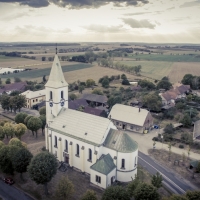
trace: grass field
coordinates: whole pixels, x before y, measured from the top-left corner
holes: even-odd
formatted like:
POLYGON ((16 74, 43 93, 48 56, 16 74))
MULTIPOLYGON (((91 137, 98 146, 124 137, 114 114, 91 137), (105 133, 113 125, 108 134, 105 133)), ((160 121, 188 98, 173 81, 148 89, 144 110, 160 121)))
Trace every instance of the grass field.
POLYGON ((167 62, 149 61, 133 61, 129 60, 131 61, 121 61, 119 62, 130 66, 135 66, 140 65, 142 66, 141 75, 156 79, 160 80, 162 77, 167 76, 170 72, 172 68, 173 62, 167 62))
POLYGON ((192 74, 198 76, 200 76, 200 63, 188 63, 184 62, 186 63, 173 63, 171 70, 168 76, 169 76, 171 82, 174 82, 181 81, 184 75, 187 74, 192 74))
MULTIPOLYGON (((28 71, 26 71, 19 73, 3 75, 0 76, 3 79, 17 77, 18 77, 23 80, 38 79, 36 78, 43 77, 44 75, 48 76, 50 73, 51 68, 49 67, 50 68, 36 69, 28 71)), ((93 66, 90 64, 84 64, 80 63, 82 64, 66 65, 62 66, 63 73, 64 72, 66 72, 78 70, 87 68, 91 68, 93 66)))
POLYGON ((27 59, 19 57, 12 57, 1 55, 0 56, 0 65, 2 61, 3 62, 7 62, 14 61, 12 62, 17 61, 15 62, 19 61, 23 61, 27 60, 27 59))
POLYGON ((173 62, 200 62, 200 56, 198 55, 184 55, 183 56, 184 52, 182 52, 182 55, 176 55, 162 54, 164 55, 158 54, 141 54, 137 55, 133 54, 129 54, 129 57, 134 59, 139 58, 140 58, 140 60, 152 61, 156 61, 173 62))

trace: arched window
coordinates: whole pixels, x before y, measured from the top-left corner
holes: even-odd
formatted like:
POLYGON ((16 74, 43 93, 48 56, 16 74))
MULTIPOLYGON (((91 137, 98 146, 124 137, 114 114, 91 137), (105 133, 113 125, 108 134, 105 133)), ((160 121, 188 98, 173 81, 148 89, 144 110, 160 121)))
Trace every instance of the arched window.
POLYGON ((61 98, 64 98, 64 93, 65 92, 61 91, 61 98))
POLYGON ((65 140, 65 151, 68 152, 68 142, 69 141, 65 140))
POLYGON ((137 157, 135 157, 135 167, 137 164, 137 157))
POLYGON ((55 136, 55 142, 54 147, 57 147, 57 136, 55 136))
POLYGON ((121 168, 125 168, 125 159, 122 159, 121 168))
POLYGON ((53 94, 51 90, 50 93, 50 99, 53 99, 53 94))
POLYGON ((91 161, 92 161, 92 151, 93 150, 89 149, 89 156, 88 160, 91 161))
POLYGON ((79 156, 79 145, 77 143, 76 148, 76 155, 79 156))

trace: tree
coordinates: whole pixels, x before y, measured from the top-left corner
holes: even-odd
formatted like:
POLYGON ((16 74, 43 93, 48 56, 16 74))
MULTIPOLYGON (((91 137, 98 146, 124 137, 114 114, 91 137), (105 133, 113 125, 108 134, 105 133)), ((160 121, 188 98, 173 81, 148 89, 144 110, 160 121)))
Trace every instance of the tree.
POLYGON ((159 83, 157 85, 157 89, 162 89, 169 90, 172 86, 172 85, 169 81, 165 80, 163 80, 159 81, 159 83))
POLYGON ((22 142, 17 138, 12 138, 11 140, 10 138, 9 145, 12 146, 16 146, 20 148, 24 148, 24 146, 22 142))
POLYGON ((69 95, 69 97, 72 101, 73 100, 77 99, 77 96, 76 95, 72 93, 72 94, 69 95))
POLYGON ((7 123, 4 124, 3 129, 4 132, 8 139, 9 135, 11 138, 14 136, 14 130, 15 132, 14 125, 12 124, 7 122, 7 123))
POLYGON ((17 124, 21 123, 25 124, 24 123, 25 118, 29 115, 25 113, 18 113, 15 117, 15 121, 17 124))
POLYGON ((187 196, 188 200, 195 200, 199 199, 200 195, 200 191, 187 191, 186 194, 186 198, 187 196))
POLYGON ((7 78, 5 82, 6 84, 10 84, 11 82, 10 78, 7 78))
POLYGON ((165 81, 169 81, 169 78, 165 76, 160 80, 165 81))
POLYGON ((13 168, 9 153, 10 149, 11 148, 7 145, 5 145, 1 148, 0 149, 0 168, 3 173, 9 174, 13 174, 13 170, 14 172, 13 168))
POLYGON ((21 79, 18 77, 14 77, 14 82, 16 83, 17 82, 21 82, 21 79))
POLYGON ((171 196, 170 197, 168 200, 188 200, 188 198, 185 198, 187 197, 180 195, 174 194, 171 196))
POLYGON ((104 78, 102 82, 102 87, 107 88, 109 87, 109 80, 105 78, 104 78))
POLYGON ((136 175, 134 180, 133 180, 128 184, 127 189, 128 192, 131 198, 132 197, 134 196, 134 192, 138 185, 141 183, 138 176, 136 175))
POLYGON ((127 79, 123 79, 122 81, 122 85, 130 85, 129 81, 127 79))
POLYGON ((156 111, 160 111, 161 109, 162 104, 162 100, 160 96, 158 94, 154 93, 155 94, 148 94, 144 96, 143 95, 142 101, 144 106, 145 106, 150 110, 156 111))
POLYGON ((0 126, 0 141, 4 139, 5 135, 4 131, 2 126, 0 126))
POLYGON ((1 97, 0 101, 1 103, 2 108, 5 110, 7 110, 5 109, 9 110, 10 104, 10 96, 6 95, 8 94, 3 94, 1 97))
POLYGON ((82 197, 81 200, 98 200, 98 199, 95 192, 92 190, 87 190, 82 197))
POLYGON ((117 200, 115 199, 120 200, 130 200, 129 194, 127 192, 122 186, 111 186, 107 188, 106 188, 103 194, 102 199, 103 200, 117 200))
POLYGON ((58 200, 70 200, 72 196, 72 195, 74 192, 74 186, 72 182, 67 178, 69 177, 63 177, 60 179, 55 191, 55 199, 58 200))
POLYGON ((1 140, 0 142, 0 149, 5 145, 1 140))
POLYGON ((82 91, 86 88, 82 85, 79 85, 79 93, 83 94, 82 93, 82 91))
POLYGON ((92 63, 94 62, 94 58, 92 57, 89 58, 89 63, 93 64, 92 63))
POLYGON ((46 115, 46 106, 44 106, 39 109, 39 114, 42 115, 46 115))
POLYGON ((151 82, 147 80, 139 80, 138 85, 139 85, 143 88, 149 89, 150 90, 155 89, 156 86, 151 82))
POLYGON ((36 155, 36 156, 32 158, 30 165, 28 167, 28 171, 30 178, 38 184, 43 184, 45 189, 45 194, 47 195, 48 193, 47 184, 57 172, 57 161, 55 156, 54 155, 47 152, 43 152, 36 155))
POLYGON ((92 79, 87 79, 86 81, 86 85, 87 87, 91 87, 95 85, 95 81, 92 79))
POLYGON ((31 117, 28 121, 27 124, 27 128, 33 132, 35 131, 36 135, 36 139, 37 137, 37 132, 41 127, 42 129, 42 122, 40 118, 35 117, 31 117))
POLYGON ((103 95, 102 91, 99 89, 95 88, 92 92, 92 94, 103 95))
POLYGON ((135 190, 134 195, 135 200, 142 200, 140 199, 146 200, 150 199, 155 200, 159 200, 160 198, 156 188, 152 185, 150 185, 146 183, 143 183, 139 184, 135 190))
POLYGON ((39 119, 40 118, 42 122, 42 128, 41 126, 42 130, 42 134, 44 135, 44 131, 46 124, 46 116, 44 115, 40 115, 39 119))
POLYGON ((13 167, 16 172, 20 173, 20 176, 23 181, 22 173, 26 172, 27 170, 28 165, 29 165, 31 160, 33 156, 28 149, 24 148, 21 148, 15 155, 12 159, 12 163, 13 167))
POLYGON ((151 184, 155 187, 158 188, 162 187, 162 180, 163 180, 162 176, 158 171, 156 174, 152 176, 151 184))
POLYGON ((121 75, 121 79, 124 79, 122 80, 127 79, 126 75, 124 74, 123 74, 121 75))
POLYGON ((17 95, 12 98, 12 103, 15 114, 17 109, 18 109, 20 113, 21 108, 26 106, 26 97, 23 95, 17 95))
POLYGON ((192 74, 185 74, 185 75, 182 80, 181 82, 185 85, 189 85, 192 86, 192 81, 194 77, 192 74))
POLYGON ((121 96, 117 96, 115 97, 111 96, 108 100, 107 102, 110 108, 114 105, 118 103, 121 103, 122 101, 122 97, 121 96))
POLYGON ((168 134, 170 134, 174 133, 174 128, 172 124, 170 123, 169 125, 168 123, 164 129, 164 132, 168 134))
POLYGON ((192 121, 189 115, 187 114, 186 113, 180 122, 184 125, 182 126, 189 128, 191 126, 192 122, 192 121))
POLYGON ((15 96, 20 94, 21 92, 22 91, 15 90, 11 92, 10 95, 11 96, 15 96))
POLYGON ((27 127, 27 123, 30 118, 34 116, 29 115, 24 119, 24 123, 27 127))
POLYGON ((21 136, 24 135, 27 129, 27 128, 24 124, 20 123, 14 126, 15 130, 15 134, 17 138, 18 137, 20 140, 21 138, 21 136))
POLYGON ((193 140, 193 138, 191 134, 187 133, 182 133, 181 135, 181 139, 183 143, 191 145, 189 144, 192 144, 193 140))

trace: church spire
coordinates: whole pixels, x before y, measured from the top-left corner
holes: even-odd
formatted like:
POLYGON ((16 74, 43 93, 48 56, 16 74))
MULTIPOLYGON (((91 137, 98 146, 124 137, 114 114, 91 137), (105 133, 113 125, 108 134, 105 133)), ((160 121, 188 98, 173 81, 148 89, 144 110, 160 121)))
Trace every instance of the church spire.
POLYGON ((51 70, 48 80, 45 86, 54 88, 58 88, 66 86, 68 86, 68 84, 65 79, 64 76, 62 69, 57 53, 57 46, 56 49, 56 55, 55 55, 53 64, 51 70))

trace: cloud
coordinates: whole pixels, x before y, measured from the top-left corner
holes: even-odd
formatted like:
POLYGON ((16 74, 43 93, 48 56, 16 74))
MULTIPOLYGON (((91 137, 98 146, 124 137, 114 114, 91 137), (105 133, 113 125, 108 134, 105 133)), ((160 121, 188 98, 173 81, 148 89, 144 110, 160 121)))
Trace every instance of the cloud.
POLYGON ((130 18, 124 18, 122 19, 124 23, 128 25, 132 28, 144 28, 153 29, 157 26, 156 25, 151 23, 147 20, 146 19, 142 20, 137 20, 130 18))
POLYGON ((92 24, 88 26, 82 26, 82 28, 87 29, 89 31, 103 33, 114 33, 121 32, 126 30, 127 29, 123 28, 123 25, 113 26, 107 26, 95 24, 92 24))
POLYGON ((148 0, 0 0, 0 2, 9 3, 18 3, 21 5, 28 5, 28 6, 37 8, 42 7, 46 7, 51 3, 61 7, 67 7, 71 9, 92 8, 97 8, 107 4, 112 3, 116 6, 118 7, 123 5, 124 3, 126 7, 127 6, 136 6, 146 4, 148 3, 148 0))
POLYGON ((150 12, 137 12, 135 13, 126 13, 122 15, 127 16, 141 15, 149 13, 152 13, 150 12))
POLYGON ((200 5, 200 0, 195 0, 197 1, 187 2, 183 3, 185 4, 180 5, 180 8, 184 8, 191 7, 195 6, 200 5))
POLYGON ((5 16, 2 18, 0 19, 3 20, 14 20, 25 16, 29 16, 29 14, 27 13, 14 13, 16 14, 11 14, 7 16, 5 16))

